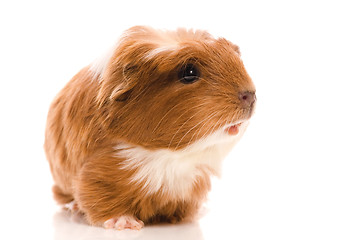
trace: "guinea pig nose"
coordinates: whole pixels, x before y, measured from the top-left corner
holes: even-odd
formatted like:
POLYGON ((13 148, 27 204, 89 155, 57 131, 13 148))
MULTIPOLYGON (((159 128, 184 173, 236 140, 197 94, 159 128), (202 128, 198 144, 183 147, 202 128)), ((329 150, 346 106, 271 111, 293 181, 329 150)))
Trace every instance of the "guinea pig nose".
POLYGON ((241 106, 244 108, 248 108, 252 106, 255 102, 256 100, 256 96, 254 92, 245 91, 243 92, 239 92, 239 94, 238 96, 241 102, 241 106))

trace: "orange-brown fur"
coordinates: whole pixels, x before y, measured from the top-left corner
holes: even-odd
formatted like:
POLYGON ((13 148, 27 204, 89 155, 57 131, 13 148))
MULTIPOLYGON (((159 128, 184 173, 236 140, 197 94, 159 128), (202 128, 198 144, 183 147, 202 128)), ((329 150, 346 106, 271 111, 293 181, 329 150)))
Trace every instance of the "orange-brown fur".
POLYGON ((240 108, 237 93, 241 91, 255 91, 254 86, 244 67, 239 55, 238 47, 223 38, 215 39, 206 32, 180 31, 160 34, 153 29, 142 27, 133 27, 123 36, 103 74, 96 74, 86 67, 77 74, 73 78, 56 97, 49 110, 46 132, 45 149, 55 183, 53 190, 55 199, 62 204, 75 200, 91 224, 100 224, 110 218, 127 214, 133 215, 147 223, 163 221, 177 222, 194 216, 210 189, 210 175, 206 173, 196 179, 191 192, 192 199, 176 199, 168 193, 161 190, 152 194, 144 194, 143 182, 132 183, 130 180, 137 169, 122 169, 118 167, 125 159, 114 147, 120 143, 126 143, 152 150, 168 148, 175 151, 186 147, 225 124, 237 119, 248 119, 253 111, 240 108), (192 84, 182 84, 178 78, 178 72, 181 66, 189 62, 196 63, 201 72, 200 80, 192 84), (167 41, 163 35, 177 39, 177 45, 153 55, 148 54, 162 45, 167 41), (213 116, 204 124, 196 125, 210 115, 213 116))
POLYGON ((147 223, 159 222, 160 220, 174 222, 179 221, 186 217, 190 217, 194 215, 199 207, 199 203, 198 199, 204 199, 210 188, 210 183, 208 178, 198 178, 198 184, 193 187, 192 194, 193 198, 198 200, 181 200, 175 201, 172 196, 160 191, 149 196, 142 194, 142 182, 135 184, 129 184, 129 180, 134 171, 119 170, 117 167, 122 159, 113 156, 113 154, 102 154, 102 156, 97 156, 86 163, 83 167, 79 177, 75 184, 77 190, 75 196, 80 205, 80 209, 86 209, 91 221, 95 219, 102 222, 112 217, 116 217, 120 215, 129 214, 135 215, 140 219, 147 223))

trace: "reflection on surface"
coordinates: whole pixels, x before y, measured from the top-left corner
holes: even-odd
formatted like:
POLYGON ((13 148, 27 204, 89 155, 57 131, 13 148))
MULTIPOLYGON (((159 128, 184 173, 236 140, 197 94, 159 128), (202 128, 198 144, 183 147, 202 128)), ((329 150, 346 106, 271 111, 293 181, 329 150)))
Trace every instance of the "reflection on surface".
POLYGON ((72 214, 65 210, 61 210, 55 214, 53 219, 54 233, 54 240, 62 240, 66 239, 73 240, 102 239, 145 239, 143 240, 151 239, 155 239, 159 240, 163 239, 182 240, 204 240, 203 235, 198 223, 199 222, 173 225, 168 224, 164 225, 148 226, 139 231, 131 230, 125 230, 121 231, 113 230, 108 230, 98 227, 93 227, 86 224, 81 216, 72 214))

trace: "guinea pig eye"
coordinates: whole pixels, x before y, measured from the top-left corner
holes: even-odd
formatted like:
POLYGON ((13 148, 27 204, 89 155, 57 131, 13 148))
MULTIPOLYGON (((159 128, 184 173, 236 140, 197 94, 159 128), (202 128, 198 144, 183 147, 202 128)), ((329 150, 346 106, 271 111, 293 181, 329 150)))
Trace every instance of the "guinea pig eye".
POLYGON ((200 76, 200 73, 198 69, 192 64, 188 64, 184 66, 179 73, 179 77, 182 83, 187 84, 192 83, 198 80, 200 76))

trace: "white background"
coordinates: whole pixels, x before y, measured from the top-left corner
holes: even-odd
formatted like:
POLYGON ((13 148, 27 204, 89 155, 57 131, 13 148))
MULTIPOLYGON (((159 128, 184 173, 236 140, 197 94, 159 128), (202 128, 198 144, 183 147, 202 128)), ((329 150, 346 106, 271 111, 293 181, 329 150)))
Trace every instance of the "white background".
POLYGON ((0 1, 0 122, 1 157, 0 166, 0 239, 190 239, 361 239, 361 233, 361 25, 361 8, 356 1, 293 1, 153 1, 0 1), (108 48, 126 28, 139 24, 170 29, 181 27, 206 29, 216 36, 223 36, 239 45, 246 68, 256 84, 258 101, 257 111, 245 136, 225 161, 222 179, 215 181, 208 203, 200 220, 190 224, 147 227, 140 231, 116 231, 90 227, 68 216, 53 202, 50 189, 52 181, 42 147, 44 130, 48 106, 55 95, 76 72, 108 48))

